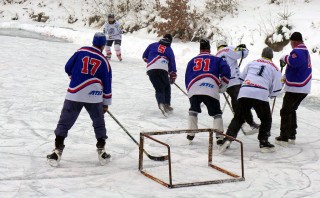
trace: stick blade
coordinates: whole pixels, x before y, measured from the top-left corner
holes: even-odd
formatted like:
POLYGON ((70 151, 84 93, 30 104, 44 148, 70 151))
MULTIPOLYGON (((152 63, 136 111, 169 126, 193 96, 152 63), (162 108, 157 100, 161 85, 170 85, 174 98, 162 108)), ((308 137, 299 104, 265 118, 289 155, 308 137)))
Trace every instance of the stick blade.
POLYGON ((168 160, 168 155, 164 156, 154 156, 147 154, 145 154, 149 157, 148 158, 154 161, 164 161, 168 160))

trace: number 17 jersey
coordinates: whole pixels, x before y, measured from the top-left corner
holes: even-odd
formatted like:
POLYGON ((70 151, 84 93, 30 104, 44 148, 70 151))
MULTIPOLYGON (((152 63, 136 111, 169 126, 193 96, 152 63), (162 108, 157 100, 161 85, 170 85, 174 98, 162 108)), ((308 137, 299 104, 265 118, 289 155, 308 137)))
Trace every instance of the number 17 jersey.
POLYGON ((111 96, 112 98, 111 89, 112 73, 111 68, 107 59, 105 58, 100 49, 93 47, 82 47, 69 59, 65 66, 65 70, 71 79, 67 93, 66 98, 68 100, 80 102, 93 103, 98 103, 103 102, 104 105, 111 105, 111 96))

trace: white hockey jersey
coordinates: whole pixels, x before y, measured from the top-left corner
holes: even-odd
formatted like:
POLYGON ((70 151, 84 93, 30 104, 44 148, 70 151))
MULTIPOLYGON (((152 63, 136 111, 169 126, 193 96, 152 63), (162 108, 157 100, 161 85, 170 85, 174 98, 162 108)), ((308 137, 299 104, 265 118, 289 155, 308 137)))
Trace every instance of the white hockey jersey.
POLYGON ((244 80, 242 84, 241 88, 239 92, 238 99, 243 97, 256 99, 264 101, 269 102, 269 97, 273 97, 277 96, 281 94, 282 84, 281 80, 282 76, 281 73, 275 64, 270 60, 263 58, 261 58, 250 63, 246 66, 241 74, 240 78, 244 80))
POLYGON ((107 21, 105 25, 104 32, 108 35, 107 40, 121 40, 122 38, 122 31, 120 23, 117 21, 116 20, 113 24, 109 24, 108 21, 107 21))
POLYGON ((242 81, 240 79, 240 73, 237 60, 241 58, 243 56, 243 58, 246 58, 247 57, 249 52, 248 49, 244 48, 242 50, 238 50, 233 46, 227 46, 225 47, 224 47, 217 52, 216 56, 219 57, 223 58, 224 57, 228 64, 230 68, 231 72, 231 77, 229 81, 228 87, 230 87, 236 85, 241 84, 242 81))

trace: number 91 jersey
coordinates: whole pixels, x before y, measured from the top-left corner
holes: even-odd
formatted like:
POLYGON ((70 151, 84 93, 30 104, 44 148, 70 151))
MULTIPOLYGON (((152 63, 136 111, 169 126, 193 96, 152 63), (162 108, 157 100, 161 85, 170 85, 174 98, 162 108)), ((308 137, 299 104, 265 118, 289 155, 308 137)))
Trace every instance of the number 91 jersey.
POLYGON ((230 68, 225 60, 221 58, 214 56, 207 52, 201 52, 199 55, 190 60, 187 66, 185 77, 185 85, 188 92, 188 96, 189 98, 195 95, 207 95, 219 100, 219 87, 221 83, 228 84, 230 77, 230 68))
POLYGON ((66 97, 66 99, 73 101, 91 103, 98 103, 103 102, 104 105, 111 105, 111 96, 112 98, 111 89, 112 72, 108 61, 101 52, 101 50, 94 47, 82 47, 72 56, 66 64, 65 69, 71 80, 69 86, 66 97))

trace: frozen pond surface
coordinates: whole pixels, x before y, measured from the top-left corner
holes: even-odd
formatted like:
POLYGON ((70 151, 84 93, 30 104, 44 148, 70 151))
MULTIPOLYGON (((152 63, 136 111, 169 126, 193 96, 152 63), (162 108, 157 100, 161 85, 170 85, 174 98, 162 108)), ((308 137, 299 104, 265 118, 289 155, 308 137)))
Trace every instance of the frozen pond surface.
MULTIPOLYGON (((202 197, 263 197, 267 198, 298 197, 320 197, 319 187, 320 183, 320 145, 319 102, 318 97, 310 97, 300 105, 298 112, 298 130, 297 143, 287 148, 277 146, 275 153, 263 154, 259 152, 257 135, 245 136, 240 132, 238 137, 244 144, 245 181, 241 182, 175 189, 168 189, 143 176, 138 170, 138 147, 109 116, 105 117, 109 137, 106 148, 112 156, 112 161, 105 167, 99 166, 95 146, 95 140, 91 121, 86 111, 82 111, 74 127, 70 130, 60 167, 52 168, 46 162, 45 156, 54 148, 54 130, 58 121, 69 80, 64 71, 64 64, 80 46, 72 43, 54 42, 38 34, 14 30, 7 30, 6 35, 0 36, 1 51, 0 56, 0 142, 0 197, 96 197, 202 197), (18 33, 24 36, 15 37, 18 33)), ((150 41, 127 36, 123 45, 124 59, 121 63, 113 58, 110 62, 113 72, 113 103, 109 108, 112 113, 138 141, 140 131, 186 129, 189 104, 188 98, 175 87, 172 87, 172 98, 173 114, 166 118, 160 113, 154 98, 154 90, 145 73, 145 64, 141 58, 141 54, 150 41)), ((174 183, 212 180, 226 177, 207 167, 207 134, 198 134, 191 146, 183 135, 168 135, 158 138, 172 146, 172 160, 174 183)), ((234 143, 224 155, 219 155, 214 144, 214 163, 239 174, 239 146, 234 143)), ((151 173, 166 181, 168 180, 167 162, 154 162, 145 158, 145 168, 151 173)), ((282 104, 282 98, 278 98, 276 103, 270 140, 273 144, 275 137, 279 135, 280 120, 279 111, 282 104)), ((146 141, 145 148, 151 155, 164 155, 165 149, 157 144, 146 141)), ((203 107, 203 113, 199 115, 199 128, 207 128, 212 126, 212 119, 207 114, 207 110, 203 107)), ((182 50, 192 48, 192 44, 175 45, 177 62, 183 63, 182 50)), ((183 87, 185 64, 178 64, 179 74, 176 83, 183 87)), ((233 116, 228 106, 223 115, 225 129, 233 116)))
POLYGON ((51 42, 68 42, 66 39, 58 38, 41 34, 39 33, 28 31, 20 29, 8 28, 0 28, 0 35, 7 36, 15 37, 28 38, 34 39, 43 40, 51 42))

